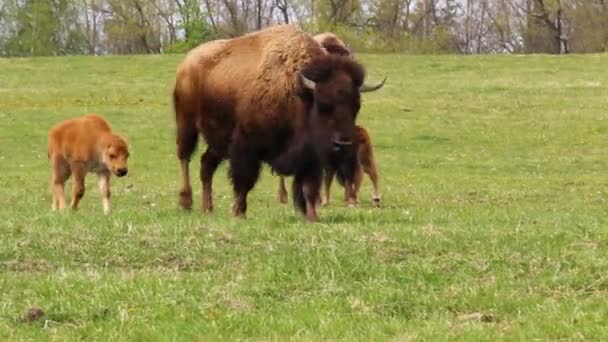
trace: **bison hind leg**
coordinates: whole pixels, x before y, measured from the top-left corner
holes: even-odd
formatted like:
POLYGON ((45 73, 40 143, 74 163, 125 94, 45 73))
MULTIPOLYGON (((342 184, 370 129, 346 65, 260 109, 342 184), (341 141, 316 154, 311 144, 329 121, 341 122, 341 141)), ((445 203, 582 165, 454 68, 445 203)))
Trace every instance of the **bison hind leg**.
POLYGON ((181 207, 185 209, 191 209, 192 205, 192 191, 190 182, 189 167, 190 159, 196 148, 198 143, 198 131, 192 119, 188 120, 194 116, 191 112, 185 115, 177 115, 177 152, 181 167, 182 177, 182 186, 179 195, 179 202, 181 207))

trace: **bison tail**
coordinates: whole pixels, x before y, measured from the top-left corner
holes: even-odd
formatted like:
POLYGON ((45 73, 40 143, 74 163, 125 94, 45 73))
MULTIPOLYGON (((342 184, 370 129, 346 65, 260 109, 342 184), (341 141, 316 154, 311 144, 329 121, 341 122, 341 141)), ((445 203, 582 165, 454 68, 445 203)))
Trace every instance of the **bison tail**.
POLYGON ((193 112, 189 111, 187 104, 180 101, 180 99, 177 88, 173 91, 173 102, 177 128, 176 140, 177 146, 177 152, 179 160, 189 160, 196 148, 198 143, 198 132, 196 127, 195 116, 193 112))

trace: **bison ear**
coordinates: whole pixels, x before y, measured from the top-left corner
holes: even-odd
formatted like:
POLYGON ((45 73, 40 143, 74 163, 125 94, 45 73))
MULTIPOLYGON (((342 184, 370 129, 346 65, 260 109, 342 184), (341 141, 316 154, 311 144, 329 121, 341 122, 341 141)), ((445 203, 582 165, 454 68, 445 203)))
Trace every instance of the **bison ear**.
POLYGON ((316 83, 326 81, 330 78, 332 70, 330 65, 318 63, 313 62, 307 65, 302 69, 301 74, 306 78, 316 83))

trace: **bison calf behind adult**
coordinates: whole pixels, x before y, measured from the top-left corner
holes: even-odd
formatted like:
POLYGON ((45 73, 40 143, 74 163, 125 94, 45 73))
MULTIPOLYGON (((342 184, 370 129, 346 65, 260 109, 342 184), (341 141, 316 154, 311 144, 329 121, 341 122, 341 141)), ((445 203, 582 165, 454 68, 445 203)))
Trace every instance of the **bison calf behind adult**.
POLYGON ((262 161, 267 163, 280 175, 294 175, 293 186, 294 205, 310 220, 317 220, 316 203, 322 177, 322 167, 330 153, 352 144, 355 134, 355 122, 360 106, 360 92, 374 90, 380 87, 364 85, 364 68, 349 57, 326 55, 321 46, 308 34, 291 25, 279 25, 232 39, 218 40, 206 43, 192 50, 178 67, 174 92, 174 101, 177 129, 177 152, 181 163, 183 184, 180 193, 180 205, 188 210, 192 205, 192 193, 189 174, 189 160, 196 147, 200 132, 208 146, 201 158, 202 204, 205 211, 212 211, 212 178, 219 164, 225 159, 229 159, 229 170, 235 196, 233 211, 234 216, 244 216, 247 208, 247 195, 257 181, 262 161))

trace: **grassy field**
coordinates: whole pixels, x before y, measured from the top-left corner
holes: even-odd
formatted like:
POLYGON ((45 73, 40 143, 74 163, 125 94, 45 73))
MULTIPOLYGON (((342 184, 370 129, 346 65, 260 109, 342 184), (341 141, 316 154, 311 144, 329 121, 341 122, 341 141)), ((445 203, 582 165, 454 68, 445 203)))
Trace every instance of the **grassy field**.
MULTIPOLYGON (((361 55, 372 81, 388 74, 388 85, 379 92, 365 95, 359 122, 370 129, 382 178, 383 208, 372 209, 370 183, 365 180, 360 208, 349 209, 340 202, 341 189, 334 187, 333 204, 320 210, 321 223, 307 224, 296 215, 291 205, 277 204, 275 179, 266 168, 250 197, 247 220, 230 218, 231 193, 224 163, 216 177, 216 211, 208 216, 195 209, 189 214, 176 208, 180 168, 175 154, 174 124, 170 101, 175 68, 183 56, 87 57, 0 59, 0 340, 96 338, 102 340, 168 340, 260 338, 267 339, 398 339, 608 339, 608 230, 606 217, 608 185, 608 55, 554 57, 544 56, 484 56, 480 57, 361 55), (112 180, 113 214, 104 217, 94 175, 87 178, 87 191, 78 211, 57 214, 50 211, 49 168, 46 153, 46 133, 55 122, 90 111, 106 115, 116 131, 126 134, 132 147, 129 176, 112 180), (43 317, 27 317, 28 309, 42 309, 43 317)), ((195 208, 200 207, 200 182, 195 181, 195 208)), ((192 174, 198 174, 198 157, 192 164, 192 174)))

